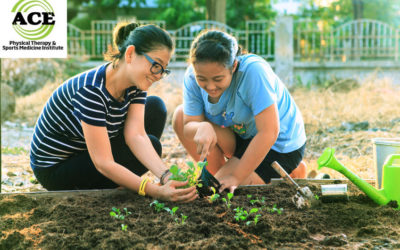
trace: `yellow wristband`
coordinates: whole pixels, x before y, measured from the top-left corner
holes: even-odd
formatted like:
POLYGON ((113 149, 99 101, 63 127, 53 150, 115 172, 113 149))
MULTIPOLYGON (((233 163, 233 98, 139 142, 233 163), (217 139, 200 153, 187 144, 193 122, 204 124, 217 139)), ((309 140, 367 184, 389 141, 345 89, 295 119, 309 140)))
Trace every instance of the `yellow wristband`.
POLYGON ((144 178, 141 182, 140 185, 139 190, 138 194, 139 192, 139 195, 145 196, 145 188, 147 183, 149 179, 148 178, 144 178))

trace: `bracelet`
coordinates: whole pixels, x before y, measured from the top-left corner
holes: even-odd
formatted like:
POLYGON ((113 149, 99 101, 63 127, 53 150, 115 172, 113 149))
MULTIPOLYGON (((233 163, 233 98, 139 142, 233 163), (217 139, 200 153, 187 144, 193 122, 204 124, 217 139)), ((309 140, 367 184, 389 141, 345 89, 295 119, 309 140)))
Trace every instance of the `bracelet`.
POLYGON ((148 178, 144 178, 141 182, 140 184, 139 191, 138 190, 139 195, 145 196, 145 188, 147 183, 149 179, 148 178))
POLYGON ((165 184, 164 181, 165 178, 170 171, 169 170, 168 168, 162 175, 161 174, 160 181, 161 185, 164 185, 165 184))

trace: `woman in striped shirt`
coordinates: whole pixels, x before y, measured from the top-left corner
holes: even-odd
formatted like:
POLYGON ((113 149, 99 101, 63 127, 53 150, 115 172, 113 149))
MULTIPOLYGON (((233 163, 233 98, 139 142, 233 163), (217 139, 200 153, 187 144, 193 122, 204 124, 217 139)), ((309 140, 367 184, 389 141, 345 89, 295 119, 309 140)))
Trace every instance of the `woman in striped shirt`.
POLYGON ((154 25, 139 26, 135 23, 127 24, 117 24, 114 30, 114 46, 104 56, 110 62, 72 77, 58 87, 47 102, 36 124, 31 145, 30 159, 33 171, 39 182, 48 190, 90 189, 113 188, 120 186, 137 191, 143 195, 147 194, 158 199, 184 202, 193 201, 197 197, 196 188, 176 189, 188 183, 166 180, 168 169, 161 159, 161 146, 160 139, 166 120, 166 109, 162 100, 154 96, 147 97, 147 88, 170 72, 166 68, 173 52, 173 43, 167 32, 154 25), (161 186, 146 182, 146 178, 140 177, 149 170, 161 179, 161 186))

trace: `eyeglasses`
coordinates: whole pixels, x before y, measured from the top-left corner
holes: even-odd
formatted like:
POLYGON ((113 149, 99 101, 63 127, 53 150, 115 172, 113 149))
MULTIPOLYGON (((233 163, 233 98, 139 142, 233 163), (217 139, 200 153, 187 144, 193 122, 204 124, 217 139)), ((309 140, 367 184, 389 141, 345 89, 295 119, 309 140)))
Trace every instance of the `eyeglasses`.
POLYGON ((170 74, 171 71, 168 69, 164 69, 164 67, 159 63, 155 61, 150 57, 147 54, 143 54, 145 57, 152 65, 150 69, 150 72, 154 74, 160 74, 161 72, 161 77, 163 78, 169 74, 170 74))

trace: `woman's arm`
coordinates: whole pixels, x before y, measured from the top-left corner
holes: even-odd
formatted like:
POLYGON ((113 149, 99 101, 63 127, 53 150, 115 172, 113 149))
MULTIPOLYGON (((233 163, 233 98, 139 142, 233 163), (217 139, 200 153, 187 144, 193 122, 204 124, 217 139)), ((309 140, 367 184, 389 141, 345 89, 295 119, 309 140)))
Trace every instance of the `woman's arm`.
POLYGON ((131 104, 128 110, 127 118, 125 124, 124 131, 124 135, 126 143, 129 147, 132 152, 139 161, 147 168, 159 178, 168 168, 163 162, 155 150, 145 130, 144 123, 144 117, 145 105, 141 104, 131 104))
POLYGON ((258 132, 251 141, 248 147, 237 165, 232 165, 231 175, 221 176, 216 175, 222 185, 221 190, 228 188, 236 187, 242 183, 262 162, 277 139, 279 132, 279 118, 276 104, 273 104, 265 109, 257 115, 255 117, 256 126, 258 132))
MULTIPOLYGON (((82 127, 89 154, 97 170, 102 174, 117 184, 131 190, 138 191, 142 178, 138 176, 123 166, 115 162, 113 157, 109 138, 105 127, 101 127, 90 125, 82 121, 82 127)), ((186 202, 190 201, 196 198, 196 191, 195 187, 184 189, 175 189, 188 184, 185 182, 181 182, 169 181, 165 186, 160 186, 150 183, 146 184, 145 193, 157 199, 186 202)))

